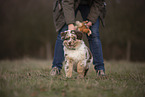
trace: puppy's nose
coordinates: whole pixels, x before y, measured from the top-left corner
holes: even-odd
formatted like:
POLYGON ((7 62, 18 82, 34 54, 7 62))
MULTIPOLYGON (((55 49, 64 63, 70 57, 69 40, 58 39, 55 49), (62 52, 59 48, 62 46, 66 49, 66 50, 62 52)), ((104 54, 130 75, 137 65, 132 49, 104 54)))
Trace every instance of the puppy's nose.
POLYGON ((71 45, 71 42, 68 42, 69 45, 71 45))

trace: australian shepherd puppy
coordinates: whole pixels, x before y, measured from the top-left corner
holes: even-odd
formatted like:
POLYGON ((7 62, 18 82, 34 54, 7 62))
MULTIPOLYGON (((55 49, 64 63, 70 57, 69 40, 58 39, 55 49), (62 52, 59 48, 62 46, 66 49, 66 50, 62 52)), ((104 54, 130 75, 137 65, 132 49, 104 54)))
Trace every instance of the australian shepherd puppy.
POLYGON ((64 49, 65 63, 65 71, 66 77, 70 78, 71 76, 72 78, 72 72, 73 70, 77 72, 78 73, 78 77, 85 77, 89 68, 89 65, 92 63, 93 59, 92 55, 89 49, 85 44, 83 40, 82 41, 83 36, 82 32, 73 30, 68 30, 66 31, 61 33, 61 37, 63 40, 64 49))

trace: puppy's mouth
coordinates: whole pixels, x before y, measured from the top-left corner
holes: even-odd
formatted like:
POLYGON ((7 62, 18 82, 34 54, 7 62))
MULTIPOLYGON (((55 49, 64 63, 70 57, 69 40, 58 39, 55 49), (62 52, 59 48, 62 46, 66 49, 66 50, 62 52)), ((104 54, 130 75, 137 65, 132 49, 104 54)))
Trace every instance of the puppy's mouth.
POLYGON ((70 49, 75 49, 76 45, 74 43, 73 45, 71 44, 64 43, 67 48, 70 49))
POLYGON ((75 48, 75 44, 71 45, 70 43, 68 46, 67 44, 68 48, 75 48))
POLYGON ((64 41, 63 43, 66 48, 74 50, 78 48, 81 43, 81 41, 79 40, 75 41, 74 41, 70 43, 68 41, 64 41))
POLYGON ((69 48, 75 48, 75 45, 68 45, 69 48))

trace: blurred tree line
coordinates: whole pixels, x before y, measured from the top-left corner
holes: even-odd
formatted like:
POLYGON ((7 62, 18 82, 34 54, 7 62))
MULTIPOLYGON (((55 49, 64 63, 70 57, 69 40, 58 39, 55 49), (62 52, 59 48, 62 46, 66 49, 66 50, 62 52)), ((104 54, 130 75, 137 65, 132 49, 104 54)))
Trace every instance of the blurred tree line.
POLYGON ((144 30, 145 24, 144 25, 145 21, 145 0, 106 0, 108 5, 107 6, 106 26, 105 29, 101 29, 103 33, 101 33, 102 35, 103 48, 104 54, 106 59, 125 59, 129 61, 131 60, 134 61, 145 61, 145 28, 144 30))
MULTIPOLYGON (((0 59, 12 59, 28 57, 46 59, 52 59, 54 50, 55 43, 57 35, 53 22, 52 11, 53 0, 0 0, 0 55, 0 59)), ((103 49, 104 57, 104 59, 110 60, 111 59, 119 60, 121 59, 135 61, 145 61, 145 35, 144 31, 145 15, 144 8, 145 10, 145 0, 106 0, 107 4, 107 14, 105 19, 106 23, 106 24, 105 28, 101 27, 100 31, 103 49)))
POLYGON ((0 51, 0 59, 8 58, 9 59, 28 57, 43 58, 47 58, 51 59, 52 57, 52 51, 53 45, 55 42, 56 33, 55 30, 53 22, 52 13, 52 6, 53 0, 1 0, 0 3, 0 12, 1 16, 0 21, 1 19, 0 26, 0 42, 1 46, 0 51))

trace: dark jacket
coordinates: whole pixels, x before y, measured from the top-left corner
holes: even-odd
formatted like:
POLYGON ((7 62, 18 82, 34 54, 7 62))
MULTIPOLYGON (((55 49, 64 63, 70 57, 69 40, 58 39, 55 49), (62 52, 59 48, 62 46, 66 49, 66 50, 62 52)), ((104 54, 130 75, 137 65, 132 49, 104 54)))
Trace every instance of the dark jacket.
MULTIPOLYGON (((56 31, 58 31, 63 27, 65 23, 68 24, 75 23, 75 11, 78 6, 79 6, 80 0, 55 0, 53 6, 53 16, 54 22, 56 29, 56 31)), ((106 12, 104 4, 104 0, 89 0, 90 4, 89 2, 90 8, 90 13, 88 15, 87 19, 91 21, 94 24, 99 16, 104 26, 104 21, 103 21, 105 16, 105 12, 106 12)))

